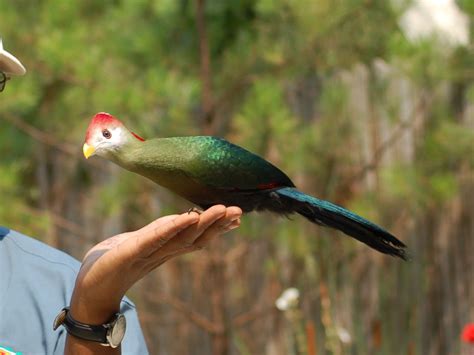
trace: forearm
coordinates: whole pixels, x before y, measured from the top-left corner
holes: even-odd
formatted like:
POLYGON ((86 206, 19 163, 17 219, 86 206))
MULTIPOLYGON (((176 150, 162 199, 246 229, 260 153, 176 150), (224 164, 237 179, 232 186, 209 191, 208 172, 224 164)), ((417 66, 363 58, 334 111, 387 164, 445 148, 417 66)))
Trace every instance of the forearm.
POLYGON ((80 339, 68 334, 67 336, 64 354, 67 355, 87 355, 91 354, 98 355, 116 355, 121 354, 121 348, 119 347, 115 348, 102 346, 98 343, 84 340, 80 339))
MULTIPOLYGON (((77 289, 76 289, 71 300, 70 313, 73 319, 79 322, 87 324, 96 325, 107 323, 119 310, 119 303, 114 302, 100 310, 92 303, 86 304, 79 299, 77 289)), ((102 346, 100 343, 81 339, 69 334, 67 334, 65 349, 64 353, 67 355, 77 354, 84 355, 94 354, 103 355, 112 355, 121 354, 121 347, 114 348, 107 346, 102 346)))
MULTIPOLYGON (((113 316, 119 312, 119 307, 126 291, 147 274, 172 257, 198 250, 210 243, 212 239, 240 225, 241 208, 217 205, 210 208, 201 214, 189 213, 162 217, 137 231, 120 234, 109 238, 98 244, 87 253, 79 272, 70 305, 70 316, 78 322, 90 325, 97 325, 109 323, 113 316)), ((78 339, 68 334, 65 351, 66 354, 120 354, 120 348, 103 347, 98 343, 78 339)), ((115 328, 124 330, 125 324, 122 317, 115 319, 123 322, 122 327, 115 328)), ((145 349, 144 340, 141 335, 139 339, 145 349)), ((118 338, 114 344, 120 343, 118 338)), ((138 323, 135 328, 140 329, 138 323)))

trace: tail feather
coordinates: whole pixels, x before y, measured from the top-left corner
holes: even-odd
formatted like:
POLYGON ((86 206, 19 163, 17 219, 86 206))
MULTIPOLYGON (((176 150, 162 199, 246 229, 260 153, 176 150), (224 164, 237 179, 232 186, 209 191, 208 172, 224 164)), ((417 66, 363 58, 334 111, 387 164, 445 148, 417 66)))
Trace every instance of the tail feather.
POLYGON ((275 191, 286 207, 290 207, 292 211, 300 214, 314 223, 325 226, 331 227, 337 229, 371 247, 383 253, 399 257, 407 261, 406 245, 400 241, 390 233, 373 223, 341 207, 327 201, 321 200, 301 192, 293 188, 283 188, 275 191))

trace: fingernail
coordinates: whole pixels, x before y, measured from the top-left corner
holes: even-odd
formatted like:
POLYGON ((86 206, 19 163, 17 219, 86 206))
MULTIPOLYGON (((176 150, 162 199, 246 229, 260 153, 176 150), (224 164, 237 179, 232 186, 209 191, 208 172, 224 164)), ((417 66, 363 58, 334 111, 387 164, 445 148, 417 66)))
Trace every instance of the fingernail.
POLYGON ((232 223, 233 222, 229 222, 229 223, 221 225, 219 228, 222 230, 226 230, 232 223))
POLYGON ((222 228, 222 230, 226 232, 231 231, 231 230, 239 227, 240 226, 240 222, 239 224, 229 223, 229 224, 222 228))
POLYGON ((239 227, 239 225, 231 225, 227 226, 225 229, 224 227, 224 231, 228 232, 229 231, 230 231, 239 227))

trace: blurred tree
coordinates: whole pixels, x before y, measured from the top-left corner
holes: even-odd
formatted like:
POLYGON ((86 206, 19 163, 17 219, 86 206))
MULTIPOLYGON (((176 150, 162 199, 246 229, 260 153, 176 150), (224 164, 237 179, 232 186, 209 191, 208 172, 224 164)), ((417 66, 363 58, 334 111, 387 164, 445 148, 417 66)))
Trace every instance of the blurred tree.
POLYGON ((1 197, 0 223, 31 234, 79 258, 93 244, 111 234, 141 226, 157 216, 188 208, 183 201, 101 160, 84 161, 79 150, 90 116, 99 111, 111 112, 146 137, 210 133, 226 137, 261 154, 280 166, 307 192, 341 203, 380 223, 409 244, 414 260, 405 264, 378 255, 324 228, 315 228, 302 221, 248 216, 237 234, 221 240, 209 251, 170 262, 135 288, 130 296, 137 302, 151 352, 178 354, 292 354, 291 328, 272 305, 282 290, 292 285, 300 289, 302 321, 309 324, 308 350, 317 347, 317 354, 443 354, 460 352, 458 332, 474 315, 474 265, 471 253, 474 248, 474 163, 473 8, 469 0, 457 1, 471 21, 469 46, 446 47, 432 37, 411 43, 399 27, 399 20, 410 1, 324 0, 316 1, 114 0, 100 1, 8 0, 0 2, 0 31, 6 47, 23 61, 29 73, 23 78, 10 81, 0 100, 1 197))

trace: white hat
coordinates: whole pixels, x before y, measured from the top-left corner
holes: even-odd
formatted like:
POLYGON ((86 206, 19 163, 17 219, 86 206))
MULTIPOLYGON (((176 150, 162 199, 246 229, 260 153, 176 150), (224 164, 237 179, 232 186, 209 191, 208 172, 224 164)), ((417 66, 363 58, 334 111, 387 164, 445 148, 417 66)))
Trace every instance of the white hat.
POLYGON ((27 72, 25 68, 17 58, 8 52, 3 49, 2 39, 0 37, 0 71, 5 73, 6 75, 13 76, 23 75, 27 72))

